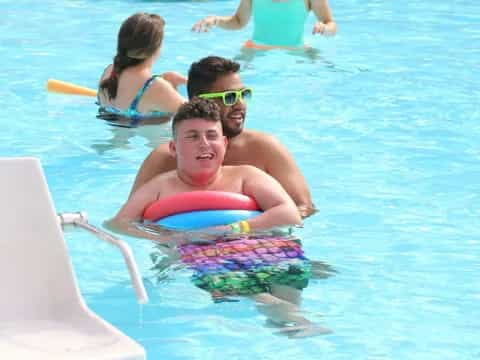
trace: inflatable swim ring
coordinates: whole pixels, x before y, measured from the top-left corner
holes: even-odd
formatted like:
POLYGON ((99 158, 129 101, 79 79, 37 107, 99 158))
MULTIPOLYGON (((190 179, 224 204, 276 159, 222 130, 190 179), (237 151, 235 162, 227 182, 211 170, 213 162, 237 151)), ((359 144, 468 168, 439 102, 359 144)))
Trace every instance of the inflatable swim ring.
POLYGON ((143 219, 149 221, 154 222, 164 227, 177 230, 191 230, 230 224, 257 216, 260 212, 255 200, 243 194, 217 191, 194 191, 192 192, 179 193, 158 200, 149 205, 144 212, 143 219))
POLYGON ((249 210, 203 210, 199 211, 195 211, 182 213, 168 216, 157 221, 156 223, 167 228, 177 230, 191 230, 230 224, 254 217, 260 214, 262 212, 249 210))

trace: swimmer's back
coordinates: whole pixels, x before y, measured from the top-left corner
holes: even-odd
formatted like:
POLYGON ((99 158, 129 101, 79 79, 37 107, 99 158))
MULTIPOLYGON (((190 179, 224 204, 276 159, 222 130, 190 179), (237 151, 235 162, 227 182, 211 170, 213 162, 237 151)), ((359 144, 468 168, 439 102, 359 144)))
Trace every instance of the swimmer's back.
MULTIPOLYGON (((151 78, 151 74, 140 74, 133 69, 127 68, 122 73, 118 82, 117 96, 113 99, 108 98, 106 91, 99 91, 99 96, 100 104, 104 106, 110 106, 120 110, 128 110, 135 99, 144 86, 151 78)), ((175 91, 161 76, 157 76, 142 93, 134 109, 142 114, 153 112, 173 113, 179 105, 170 100, 169 92, 175 91)), ((109 66, 102 77, 101 81, 110 76, 112 68, 112 66, 109 66)))

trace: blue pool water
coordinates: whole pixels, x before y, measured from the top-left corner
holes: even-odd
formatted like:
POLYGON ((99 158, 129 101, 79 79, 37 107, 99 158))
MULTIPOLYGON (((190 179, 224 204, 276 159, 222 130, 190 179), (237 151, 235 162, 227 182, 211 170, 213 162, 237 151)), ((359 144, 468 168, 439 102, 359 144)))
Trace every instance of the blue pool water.
MULTIPOLYGON (((145 346, 150 359, 480 359, 480 281, 480 105, 480 3, 462 0, 409 2, 334 0, 330 1, 338 25, 339 35, 331 39, 310 36, 313 16, 306 27, 307 40, 317 51, 309 57, 276 51, 241 60, 243 81, 255 89, 255 97, 248 110, 247 126, 275 134, 291 151, 304 173, 319 211, 296 233, 302 238, 306 255, 336 269, 334 276, 313 280, 304 291, 302 308, 308 318, 334 331, 330 335, 294 340, 274 334, 249 300, 214 305, 208 294, 192 285, 188 269, 170 269, 158 280, 149 257, 154 245, 146 241, 128 239, 141 266, 151 300, 143 309, 138 308, 120 255, 108 245, 80 231, 69 231, 66 236, 81 290, 91 308, 145 346)), ((0 156, 36 156, 40 158, 58 211, 86 210, 95 226, 114 214, 126 199, 137 170, 153 145, 147 137, 133 133, 113 142, 113 129, 96 119, 93 99, 47 94, 44 87, 49 77, 94 87, 103 68, 112 58, 119 24, 135 11, 159 12, 167 21, 166 36, 157 71, 174 70, 185 73, 192 61, 213 53, 231 58, 239 55, 240 44, 250 36, 251 28, 236 32, 216 31, 205 35, 188 32, 193 22, 207 14, 231 14, 238 1, 68 1, 0 0, 1 108, 0 156)), ((164 142, 169 131, 160 128, 156 138, 164 142)))

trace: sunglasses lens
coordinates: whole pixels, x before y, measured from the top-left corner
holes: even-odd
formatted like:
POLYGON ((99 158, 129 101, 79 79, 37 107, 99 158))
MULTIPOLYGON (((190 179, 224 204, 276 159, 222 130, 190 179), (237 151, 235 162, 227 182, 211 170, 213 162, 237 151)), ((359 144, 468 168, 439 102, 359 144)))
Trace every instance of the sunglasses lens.
POLYGON ((224 99, 225 105, 231 105, 235 104, 237 100, 237 96, 235 92, 226 92, 224 96, 224 99))
POLYGON ((250 100, 252 97, 252 93, 251 89, 243 89, 241 95, 243 100, 250 100))

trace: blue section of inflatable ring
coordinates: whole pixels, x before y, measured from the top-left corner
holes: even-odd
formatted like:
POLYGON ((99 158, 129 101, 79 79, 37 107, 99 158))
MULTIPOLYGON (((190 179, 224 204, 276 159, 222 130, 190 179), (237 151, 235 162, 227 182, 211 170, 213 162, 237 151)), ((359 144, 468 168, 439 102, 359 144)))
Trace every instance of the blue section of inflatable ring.
POLYGON ((177 230, 193 230, 210 227, 230 224, 238 221, 245 220, 256 216, 260 214, 260 211, 243 210, 205 210, 201 211, 195 211, 176 214, 159 219, 156 223, 166 228, 177 230))

